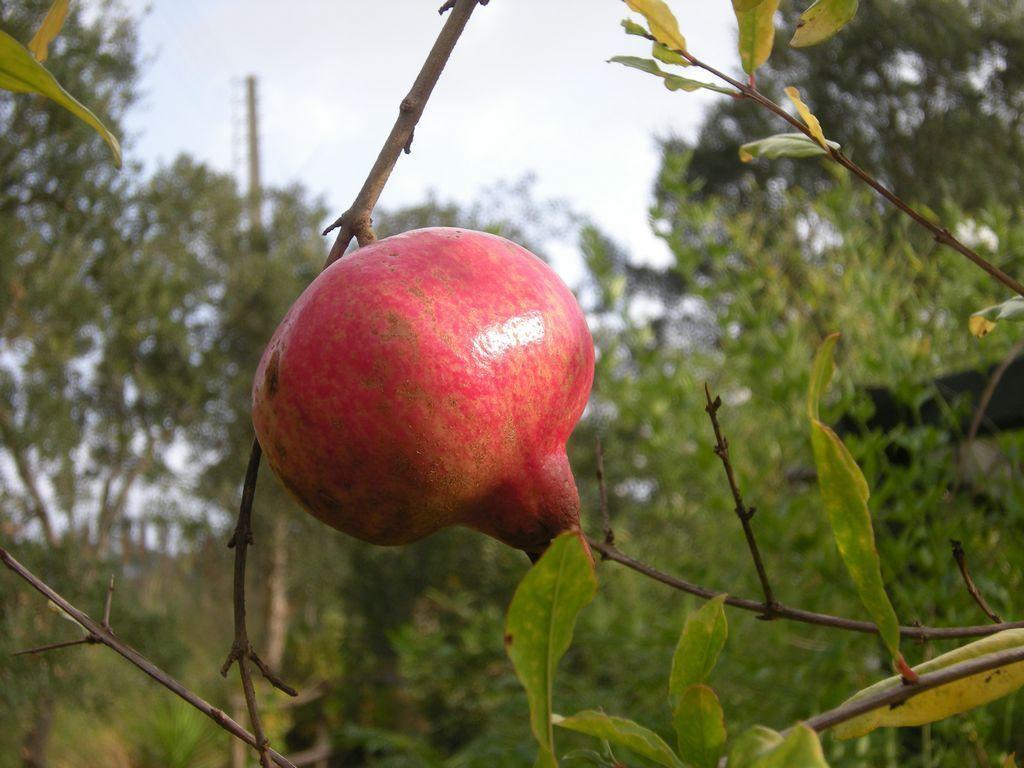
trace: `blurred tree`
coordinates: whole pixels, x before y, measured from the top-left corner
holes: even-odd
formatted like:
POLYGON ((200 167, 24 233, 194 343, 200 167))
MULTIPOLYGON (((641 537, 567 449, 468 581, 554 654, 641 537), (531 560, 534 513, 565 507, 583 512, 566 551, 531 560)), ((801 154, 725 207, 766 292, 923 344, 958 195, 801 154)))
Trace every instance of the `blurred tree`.
MULTIPOLYGON (((780 103, 786 102, 782 88, 797 85, 829 137, 841 143, 848 154, 905 198, 936 207, 950 200, 969 215, 991 204, 1019 199, 1023 191, 1024 137, 1019 129, 1024 108, 1024 6, 1014 0, 862 0, 857 18, 826 44, 793 50, 787 43, 807 2, 784 0, 773 55, 758 73, 758 87, 780 103)), ((777 118, 745 101, 723 99, 708 114, 694 142, 672 138, 663 144, 666 155, 693 150, 690 172, 705 182, 699 194, 720 194, 742 205, 754 188, 780 192, 788 188, 819 189, 831 181, 818 163, 784 160, 743 165, 737 162, 737 148, 744 142, 788 130, 777 118)))

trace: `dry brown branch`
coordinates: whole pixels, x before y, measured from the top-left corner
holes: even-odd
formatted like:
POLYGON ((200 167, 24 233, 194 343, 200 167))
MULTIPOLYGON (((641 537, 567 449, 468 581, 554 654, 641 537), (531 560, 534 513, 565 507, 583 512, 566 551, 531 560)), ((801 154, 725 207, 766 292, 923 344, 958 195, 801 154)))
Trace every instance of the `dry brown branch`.
POLYGON ((803 721, 807 726, 819 732, 850 720, 859 715, 883 707, 894 707, 931 689, 984 672, 1001 668, 1024 661, 1024 647, 986 655, 933 672, 919 675, 915 683, 896 687, 835 708, 803 721))
MULTIPOLYGON (((158 683, 210 718, 222 729, 255 748, 258 744, 257 739, 237 722, 190 690, 151 662, 138 651, 115 635, 110 627, 91 619, 87 614, 77 608, 28 570, 7 551, 0 546, 0 559, 6 567, 30 585, 69 616, 87 632, 86 638, 69 642, 59 643, 23 652, 32 653, 86 643, 102 644, 117 653, 158 683)), ((295 768, 292 762, 272 749, 268 749, 267 753, 270 760, 281 768, 295 768)), ((113 590, 108 586, 108 605, 113 590)))
POLYGON ((952 554, 969 593, 985 614, 994 622, 998 624, 1002 624, 1002 619, 996 612, 991 609, 975 584, 968 568, 964 549, 961 542, 956 540, 951 540, 952 554))
POLYGON ((399 157, 411 144, 413 133, 431 94, 458 40, 479 0, 458 0, 441 7, 441 13, 452 9, 408 94, 401 102, 398 117, 363 185, 351 206, 322 233, 326 235, 335 229, 339 230, 326 262, 325 268, 342 256, 354 235, 361 246, 374 240, 371 215, 382 191, 399 157))
MULTIPOLYGON (((651 579, 683 592, 707 599, 726 593, 721 590, 714 590, 670 575, 625 554, 616 547, 589 536, 588 541, 592 549, 600 553, 604 559, 614 561, 651 579)), ((777 603, 772 608, 772 619, 783 619, 848 631, 878 635, 878 628, 874 623, 809 611, 777 603)), ((1024 621, 953 627, 900 626, 901 636, 909 638, 943 640, 984 637, 1006 629, 1024 628, 1024 621)), ((770 608, 765 602, 728 595, 725 601, 726 605, 763 615, 770 608)))
POLYGON ((596 461, 596 477, 598 481, 599 491, 600 508, 603 528, 603 537, 606 544, 614 546, 615 542, 614 535, 611 525, 608 505, 604 466, 604 456, 603 447, 599 437, 595 441, 596 461))
MULTIPOLYGON (((353 204, 323 234, 327 234, 336 228, 340 230, 322 269, 325 269, 344 254, 354 235, 361 247, 376 240, 372 225, 371 214, 400 154, 410 151, 413 133, 428 100, 460 36, 477 4, 485 5, 488 0, 456 0, 410 91, 400 104, 399 115, 353 204)), ((247 467, 236 526, 228 546, 235 549, 233 594, 234 624, 234 641, 220 674, 226 675, 232 664, 237 661, 248 712, 255 736, 254 745, 259 752, 263 768, 269 768, 269 746, 261 724, 249 664, 253 664, 276 687, 294 697, 298 693, 281 680, 255 653, 248 636, 246 624, 245 589, 247 550, 253 542, 251 519, 257 477, 262 455, 258 441, 254 438, 247 467)))
POLYGON ((718 412, 722 404, 721 397, 712 398, 709 386, 706 382, 704 387, 707 403, 704 410, 708 413, 716 439, 714 452, 721 460, 735 504, 734 510, 741 523, 746 541, 760 581, 765 599, 764 603, 768 608, 761 618, 772 619, 776 603, 763 561, 753 531, 751 522, 756 510, 745 505, 736 479, 729 452, 729 444, 721 429, 718 417, 718 412))
POLYGON ((994 393, 1003 377, 1010 366, 1024 351, 1024 337, 1015 343, 1004 358, 993 371, 980 398, 971 422, 968 433, 965 439, 964 452, 968 451, 978 433, 994 393))
MULTIPOLYGON (((1006 273, 955 237, 949 229, 940 223, 936 223, 918 211, 844 154, 841 150, 827 146, 823 148, 829 159, 846 168, 891 204, 926 230, 930 232, 936 242, 948 246, 972 262, 1015 293, 1024 297, 1024 284, 1006 273)), ((736 89, 735 98, 747 98, 776 115, 817 143, 817 139, 805 124, 757 89, 753 75, 745 83, 732 77, 683 50, 672 49, 691 65, 702 69, 736 89)), ((648 39, 656 41, 653 35, 643 35, 648 39)))

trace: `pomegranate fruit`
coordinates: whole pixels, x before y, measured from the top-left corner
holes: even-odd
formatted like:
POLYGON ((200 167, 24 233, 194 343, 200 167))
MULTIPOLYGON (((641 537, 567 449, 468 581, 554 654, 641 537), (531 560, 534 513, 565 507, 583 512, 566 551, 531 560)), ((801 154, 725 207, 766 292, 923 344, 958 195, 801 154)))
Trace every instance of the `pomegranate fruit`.
POLYGON ((543 261, 520 246, 498 236, 453 228, 428 228, 379 240, 334 263, 314 280, 287 313, 264 352, 253 386, 253 419, 257 437, 275 474, 304 508, 329 525, 365 541, 386 545, 405 544, 452 525, 469 526, 536 557, 559 532, 578 528, 579 498, 565 450, 566 441, 585 407, 593 380, 594 346, 586 321, 572 293, 543 261))

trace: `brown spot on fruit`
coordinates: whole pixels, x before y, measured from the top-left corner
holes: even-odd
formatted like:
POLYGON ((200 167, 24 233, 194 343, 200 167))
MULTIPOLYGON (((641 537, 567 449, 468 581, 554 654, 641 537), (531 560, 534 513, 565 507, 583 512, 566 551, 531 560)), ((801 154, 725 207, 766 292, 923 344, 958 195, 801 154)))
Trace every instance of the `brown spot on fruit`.
POLYGON ((269 398, 274 398, 278 390, 279 384, 280 348, 274 350, 270 361, 265 372, 264 384, 269 398))

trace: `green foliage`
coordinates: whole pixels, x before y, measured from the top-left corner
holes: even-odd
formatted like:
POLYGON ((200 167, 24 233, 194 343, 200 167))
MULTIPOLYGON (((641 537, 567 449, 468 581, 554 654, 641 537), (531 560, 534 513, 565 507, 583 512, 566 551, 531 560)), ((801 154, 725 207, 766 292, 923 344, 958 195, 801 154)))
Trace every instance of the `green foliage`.
POLYGON ((657 734, 627 719, 606 715, 601 712, 591 710, 580 712, 570 717, 554 716, 554 725, 601 739, 628 750, 666 768, 683 768, 683 763, 657 734))
POLYGON ((801 15, 790 45, 794 47, 804 47, 818 44, 833 36, 856 16, 859 0, 816 0, 801 15))
POLYGON ((899 624, 882 580, 880 559, 875 544, 875 536, 868 504, 869 488, 862 472, 842 441, 831 428, 820 420, 820 401, 834 373, 834 347, 840 335, 832 333, 824 340, 815 357, 808 390, 807 407, 811 430, 811 440, 821 496, 839 552, 855 584, 861 600, 879 629, 883 641, 896 662, 905 668, 899 648, 900 643, 899 624))
POLYGON ((740 59, 744 71, 751 75, 767 61, 772 51, 775 35, 774 18, 779 5, 779 0, 762 0, 756 3, 733 4, 739 33, 738 40, 740 59))
POLYGON ((683 691, 676 704, 673 717, 678 741, 679 752, 686 762, 698 768, 716 768, 726 743, 726 729, 724 715, 717 696, 711 688, 705 685, 691 685, 683 691))
MULTIPOLYGON (((826 151, 822 146, 806 135, 801 133, 787 133, 775 135, 741 145, 739 149, 739 156, 742 162, 748 162, 757 157, 772 159, 783 157, 801 158, 825 155, 826 151)), ((839 149, 840 145, 829 140, 826 144, 834 149, 839 149)))
POLYGON ((597 585, 589 550, 580 536, 574 533, 565 533, 558 537, 518 586, 509 609, 505 633, 506 650, 527 693, 530 705, 532 730, 540 748, 536 766, 556 765, 551 721, 554 674, 559 661, 570 646, 578 613, 593 599, 597 585))
POLYGON ((714 84, 683 77, 666 72, 660 68, 654 60, 630 56, 613 56, 608 62, 617 63, 661 77, 666 88, 671 91, 679 90, 691 92, 700 89, 705 89, 725 93, 732 93, 731 89, 725 88, 714 84))
POLYGON ((687 618, 673 656, 669 685, 669 697, 674 706, 689 686, 705 682, 716 664, 727 637, 728 628, 723 606, 725 594, 707 601, 702 607, 687 618))
POLYGON ((36 93, 44 96, 66 109, 95 130, 107 143, 113 154, 116 166, 121 167, 121 148, 116 138, 89 109, 82 104, 63 88, 53 75, 37 61, 30 52, 7 33, 0 29, 0 88, 17 93, 36 93))
MULTIPOLYGON (((1007 105, 1020 102, 1024 86, 1020 73, 1024 55, 1024 8, 1019 3, 975 0, 862 0, 857 17, 824 45, 796 49, 780 36, 770 59, 758 71, 759 88, 776 101, 783 100, 782 86, 797 84, 834 141, 838 141, 857 162, 897 191, 905 199, 925 203, 938 211, 948 201, 972 215, 1021 199, 1019 168, 1024 167, 1024 148, 1007 105)), ((748 205, 758 189, 817 190, 833 185, 835 179, 818 164, 787 162, 746 167, 735 163, 736 147, 755 138, 772 135, 784 128, 779 119, 746 100, 722 100, 713 104, 695 139, 670 135, 664 142, 665 154, 678 155, 692 151, 691 178, 703 180, 702 195, 718 194, 732 203, 729 214, 748 205)), ((785 0, 780 5, 779 29, 795 30, 807 2, 785 0)), ((715 65, 725 63, 693 39, 693 53, 715 65)), ((884 230, 896 216, 883 219, 884 230)))
MULTIPOLYGON (((915 726, 931 723, 984 705, 1012 693, 1024 685, 1024 661, 998 669, 970 676, 932 689, 896 707, 885 707, 867 712, 836 727, 835 734, 838 738, 856 738, 883 726, 915 726)), ((1003 631, 948 652, 915 667, 915 674, 935 672, 970 660, 1005 651, 1021 648, 1024 643, 1024 630, 1012 629, 1003 631)), ((853 702, 903 685, 902 677, 896 676, 879 682, 856 694, 847 701, 853 702)))

